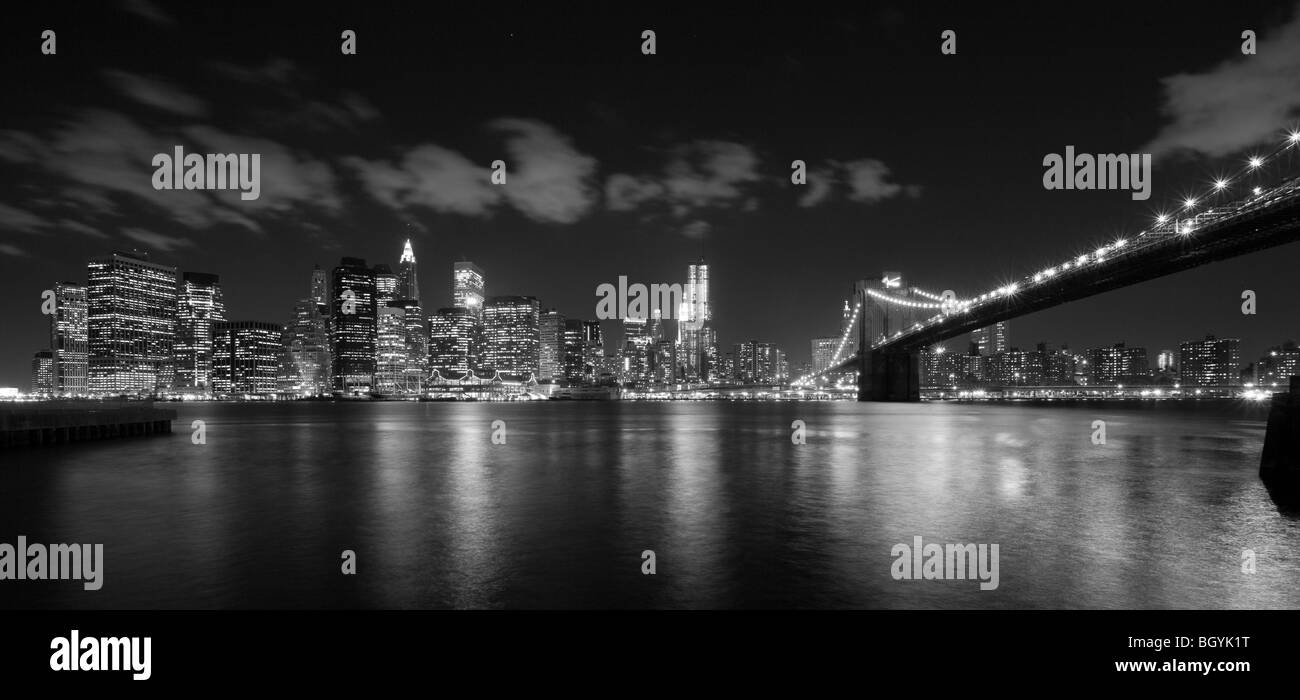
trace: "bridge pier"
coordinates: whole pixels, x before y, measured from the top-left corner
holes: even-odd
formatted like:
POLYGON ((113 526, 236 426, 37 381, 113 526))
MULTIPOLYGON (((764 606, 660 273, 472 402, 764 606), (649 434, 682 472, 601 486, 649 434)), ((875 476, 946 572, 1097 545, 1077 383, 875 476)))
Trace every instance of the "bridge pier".
POLYGON ((858 378, 858 401, 869 401, 920 402, 920 351, 890 352, 879 350, 860 352, 860 364, 858 378))

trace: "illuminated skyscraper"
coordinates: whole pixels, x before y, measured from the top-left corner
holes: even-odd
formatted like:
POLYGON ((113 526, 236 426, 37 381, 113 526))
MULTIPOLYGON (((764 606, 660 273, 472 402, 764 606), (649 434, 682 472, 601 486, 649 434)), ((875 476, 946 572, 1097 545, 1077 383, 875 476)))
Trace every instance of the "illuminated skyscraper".
POLYGON ((485 297, 486 286, 484 272, 472 262, 464 261, 453 263, 453 279, 452 300, 453 306, 465 307, 477 318, 481 319, 485 297))
POLYGON ((397 282, 396 296, 401 299, 418 301, 420 299, 416 261, 410 241, 407 238, 399 263, 397 282))
MULTIPOLYGON (((657 343, 663 339, 663 310, 657 307, 652 309, 648 334, 651 344, 657 343)), ((670 314, 673 309, 669 309, 670 314)))
MULTIPOLYGON (((811 344, 812 371, 816 373, 826 369, 831 366, 834 355, 839 346, 840 339, 835 337, 812 338, 811 344)), ((846 357, 851 356, 845 353, 846 357)))
POLYGON ((35 394, 49 394, 53 392, 54 366, 54 356, 51 350, 45 349, 34 353, 31 367, 32 371, 31 377, 31 392, 35 394))
POLYGON ((1235 386, 1240 384, 1240 361, 1239 340, 1234 338, 1219 339, 1212 335, 1207 335, 1203 341, 1189 341, 1181 344, 1179 361, 1180 381, 1185 386, 1235 386))
POLYGON ((688 278, 685 290, 685 298, 678 314, 679 343, 682 347, 678 360, 682 362, 687 381, 705 381, 709 379, 708 357, 716 357, 716 347, 711 347, 711 334, 705 331, 710 327, 712 318, 709 291, 709 266, 702 261, 688 266, 688 278))
POLYGON ((404 308, 388 306, 378 309, 376 343, 376 368, 372 391, 387 396, 395 396, 404 394, 404 378, 407 362, 405 316, 404 308))
POLYGON ((782 367, 784 354, 772 344, 750 341, 733 346, 735 380, 739 383, 750 383, 767 384, 779 381, 785 371, 782 367))
POLYGON ((435 371, 444 379, 459 379, 478 368, 478 343, 476 337, 478 330, 478 321, 470 311, 463 307, 445 307, 437 310, 429 319, 429 367, 431 372, 435 371))
POLYGON ((376 310, 386 308, 390 302, 398 297, 397 292, 398 280, 397 276, 387 264, 378 264, 374 266, 375 294, 376 310))
POLYGON ((87 374, 88 370, 88 312, 86 290, 83 286, 68 282, 55 283, 55 311, 50 317, 51 348, 53 364, 52 371, 52 393, 64 396, 77 396, 88 394, 87 374))
POLYGON ((557 382, 563 380, 565 375, 563 362, 564 352, 564 339, 565 317, 555 309, 550 309, 541 315, 539 322, 539 382, 557 382))
POLYGON ((326 395, 331 392, 328 323, 328 295, 325 272, 315 265, 312 273, 308 297, 300 299, 295 304, 293 314, 285 328, 278 380, 280 393, 291 396, 306 397, 326 395))
POLYGON ((428 373, 429 347, 429 335, 428 322, 418 301, 411 299, 395 300, 391 305, 402 308, 404 312, 406 363, 403 386, 408 394, 419 391, 428 373))
POLYGON ((1144 384, 1150 382, 1150 370, 1146 348, 1128 347, 1122 342, 1107 348, 1093 348, 1085 351, 1088 385, 1144 384))
POLYGON ((89 261, 87 271, 88 340, 89 344, 88 381, 91 394, 149 394, 170 388, 174 378, 174 343, 176 331, 177 291, 177 268, 149 262, 147 253, 118 251, 89 261))
POLYGON ((583 369, 584 381, 588 383, 596 383, 600 377, 605 356, 601 323, 597 320, 586 320, 582 322, 583 360, 583 369))
POLYGON ((330 367, 329 340, 327 330, 327 306, 310 298, 303 298, 295 304, 293 315, 285 330, 278 381, 280 392, 289 396, 310 397, 330 394, 331 389, 329 378, 330 367))
POLYGON ((213 342, 211 380, 213 391, 220 395, 272 395, 278 393, 278 373, 282 342, 283 327, 273 323, 253 321, 213 323, 213 342))
POLYGON ((563 326, 562 345, 562 366, 564 379, 569 382, 578 383, 584 381, 584 354, 585 350, 584 333, 584 322, 579 319, 566 319, 563 326))
POLYGON ((1289 386, 1290 378, 1294 376, 1300 376, 1300 348, 1291 340, 1282 345, 1271 348, 1256 364, 1255 382, 1262 387, 1278 387, 1285 388, 1289 386))
POLYGON ((978 347, 980 355, 989 356, 999 353, 1005 352, 1009 349, 1007 321, 1000 321, 991 326, 984 327, 973 331, 971 339, 978 347))
POLYGON ((1176 367, 1176 356, 1173 350, 1166 349, 1159 352, 1157 356, 1157 369, 1161 372, 1168 372, 1173 371, 1176 367))
POLYGON ((175 345, 176 367, 176 388, 180 390, 193 389, 205 391, 210 388, 210 376, 212 361, 212 340, 213 324, 226 320, 221 286, 217 275, 197 272, 183 272, 177 310, 177 328, 175 345))
POLYGON ((496 296, 487 300, 483 307, 484 350, 482 364, 486 370, 499 372, 520 379, 539 375, 539 304, 536 298, 528 296, 496 296))
POLYGON ((650 373, 651 361, 649 356, 651 344, 647 318, 623 318, 623 345, 624 361, 622 381, 627 382, 642 382, 650 379, 650 373))
POLYGON ((427 373, 429 358, 429 332, 419 303, 412 300, 394 300, 389 306, 378 310, 376 346, 376 368, 375 393, 394 396, 417 396, 422 390, 427 373))
POLYGON ((365 395, 369 393, 376 363, 375 345, 377 316, 375 272, 367 267, 364 258, 343 258, 332 274, 330 306, 332 377, 335 393, 341 395, 365 395))
POLYGON ((312 274, 310 292, 309 298, 316 303, 324 305, 328 307, 328 286, 326 272, 315 264, 312 274))

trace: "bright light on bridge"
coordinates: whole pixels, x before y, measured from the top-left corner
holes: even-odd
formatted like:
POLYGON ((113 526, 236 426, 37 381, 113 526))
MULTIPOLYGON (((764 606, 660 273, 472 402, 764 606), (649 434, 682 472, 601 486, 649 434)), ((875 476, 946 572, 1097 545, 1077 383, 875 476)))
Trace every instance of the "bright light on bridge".
POLYGON ((1169 218, 1167 214, 1159 214, 1156 218, 1157 224, 1163 224, 1167 222, 1169 218))
POLYGON ((1228 182, 1223 179, 1219 179, 1214 182, 1216 190, 1222 190, 1227 187, 1228 182))
POLYGON ((1300 143, 1300 131, 1292 131, 1289 135, 1289 141, 1292 143, 1300 143))
POLYGON ((1190 197, 1184 200, 1185 208, 1194 208, 1198 201, 1194 198, 1190 197))
POLYGON ((1249 160, 1249 165, 1251 169, 1258 168, 1263 164, 1263 160, 1257 156, 1252 156, 1249 160))

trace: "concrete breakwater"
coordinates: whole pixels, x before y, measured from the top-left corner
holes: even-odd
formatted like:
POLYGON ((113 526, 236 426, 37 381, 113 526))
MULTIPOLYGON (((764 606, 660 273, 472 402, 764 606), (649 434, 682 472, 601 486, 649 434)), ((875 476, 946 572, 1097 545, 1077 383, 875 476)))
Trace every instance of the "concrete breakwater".
POLYGON ((172 433, 171 423, 178 416, 175 410, 155 408, 151 401, 52 401, 0 404, 0 448, 47 445, 102 439, 172 433))

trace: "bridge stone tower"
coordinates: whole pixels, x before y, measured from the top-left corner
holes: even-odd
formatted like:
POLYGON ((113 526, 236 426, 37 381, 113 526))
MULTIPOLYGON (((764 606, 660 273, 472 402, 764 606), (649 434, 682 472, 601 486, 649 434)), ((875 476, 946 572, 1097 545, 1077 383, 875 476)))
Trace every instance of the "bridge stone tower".
POLYGON ((858 401, 895 401, 912 402, 920 400, 920 350, 872 349, 873 343, 881 337, 887 337, 891 330, 899 330, 912 322, 911 315, 905 308, 891 309, 890 304, 878 301, 868 290, 883 294, 902 287, 902 275, 889 271, 876 280, 859 280, 854 286, 854 302, 862 309, 857 327, 858 355, 858 401))

